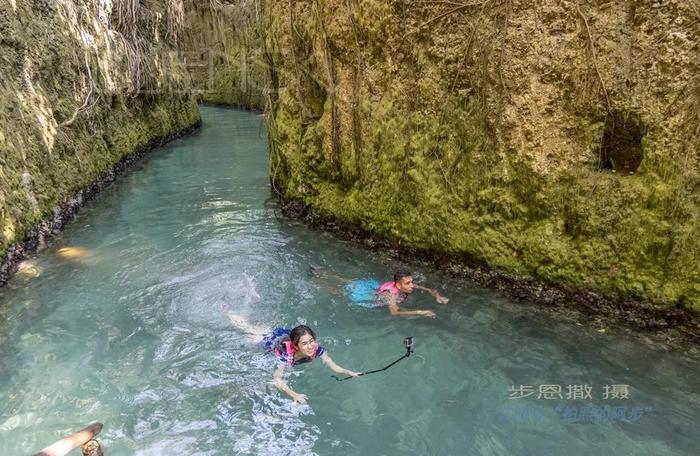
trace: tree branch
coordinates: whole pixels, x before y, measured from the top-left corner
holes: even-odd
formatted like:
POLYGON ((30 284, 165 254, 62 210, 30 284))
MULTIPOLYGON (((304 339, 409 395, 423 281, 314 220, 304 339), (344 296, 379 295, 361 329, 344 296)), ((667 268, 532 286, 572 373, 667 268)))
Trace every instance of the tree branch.
POLYGON ((591 31, 587 19, 582 12, 578 4, 576 4, 576 10, 579 15, 583 21, 587 32, 588 40, 589 47, 592 55, 593 63, 597 76, 602 88, 605 97, 606 103, 606 108, 609 113, 611 110, 611 104, 608 92, 599 69, 597 62, 597 56, 595 48, 593 41, 591 31))
POLYGON ((80 111, 84 109, 88 106, 89 101, 93 91, 93 86, 94 86, 90 69, 88 58, 88 53, 86 49, 85 54, 85 63, 88 75, 89 86, 89 90, 87 95, 82 105, 76 109, 72 116, 67 120, 58 125, 59 127, 63 127, 71 125, 76 119, 80 111))

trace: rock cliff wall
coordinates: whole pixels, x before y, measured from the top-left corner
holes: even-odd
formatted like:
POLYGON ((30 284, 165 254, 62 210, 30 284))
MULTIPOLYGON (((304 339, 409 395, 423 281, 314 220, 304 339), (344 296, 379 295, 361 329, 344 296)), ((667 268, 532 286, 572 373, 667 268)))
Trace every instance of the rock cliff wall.
POLYGON ((468 258, 493 268, 579 288, 700 310, 700 178, 700 6, 691 0, 585 2, 514 0, 468 2, 390 0, 267 0, 264 38, 277 72, 273 102, 268 113, 272 181, 280 194, 320 215, 352 225, 399 245, 468 258))
POLYGON ((80 190, 101 177, 118 162, 146 144, 192 127, 199 122, 199 113, 189 89, 190 84, 173 55, 171 46, 182 32, 184 10, 181 0, 141 2, 134 0, 0 0, 0 178, 0 257, 6 256, 8 246, 23 241, 29 230, 60 212, 60 208, 80 190))
POLYGON ((208 103, 229 105, 250 109, 265 109, 265 89, 268 83, 269 59, 265 54, 262 41, 264 8, 263 0, 217 0, 211 1, 185 0, 185 30, 178 48, 181 57, 192 78, 194 90, 201 101, 208 103))

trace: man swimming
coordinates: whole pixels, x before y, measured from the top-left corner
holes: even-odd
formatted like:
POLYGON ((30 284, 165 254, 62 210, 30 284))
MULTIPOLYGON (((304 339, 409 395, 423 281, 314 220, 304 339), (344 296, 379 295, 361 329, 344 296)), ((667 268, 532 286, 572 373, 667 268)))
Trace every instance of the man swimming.
POLYGON ((391 315, 398 316, 425 316, 435 318, 435 312, 428 310, 405 310, 400 308, 399 304, 405 302, 414 289, 429 292, 439 304, 447 304, 449 299, 441 295, 435 290, 415 284, 411 273, 407 271, 399 271, 394 274, 394 278, 393 282, 386 282, 380 285, 376 291, 377 299, 382 300, 389 308, 391 315))
MULTIPOLYGON (((406 301, 414 289, 429 292, 439 304, 447 304, 449 299, 441 295, 437 290, 425 287, 414 283, 412 273, 405 271, 398 271, 394 276, 394 281, 381 283, 373 279, 359 279, 351 280, 341 276, 334 272, 320 268, 311 268, 314 276, 327 282, 334 281, 339 281, 345 284, 344 289, 349 298, 353 303, 367 307, 388 306, 390 313, 397 316, 425 316, 435 318, 435 312, 428 310, 404 310, 399 305, 406 301)), ((327 287, 333 292, 337 293, 337 288, 326 283, 327 287)))

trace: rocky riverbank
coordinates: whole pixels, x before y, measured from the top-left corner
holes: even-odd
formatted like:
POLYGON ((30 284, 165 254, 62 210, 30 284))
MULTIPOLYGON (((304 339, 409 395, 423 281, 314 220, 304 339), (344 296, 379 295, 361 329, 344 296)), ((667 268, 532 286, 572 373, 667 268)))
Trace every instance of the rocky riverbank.
POLYGON ((425 264, 454 276, 466 278, 481 286, 499 290, 518 301, 546 308, 580 324, 594 325, 604 332, 610 325, 644 331, 674 346, 687 342, 700 343, 700 316, 682 306, 672 308, 629 297, 604 295, 590 290, 561 285, 522 275, 492 269, 467 256, 447 256, 376 238, 372 233, 359 227, 340 223, 333 218, 320 216, 291 201, 285 201, 282 197, 281 210, 284 217, 300 220, 317 229, 326 231, 359 244, 373 251, 379 250, 396 259, 425 264))
POLYGON ((113 182, 117 177, 143 158, 154 149, 159 148, 174 140, 193 133, 199 129, 202 122, 198 122, 182 130, 163 137, 154 139, 146 144, 139 146, 132 154, 125 157, 108 169, 106 173, 77 192, 77 194, 59 206, 53 208, 50 216, 29 229, 23 241, 11 245, 5 252, 5 257, 0 266, 0 286, 4 285, 12 276, 20 262, 35 252, 53 237, 61 232, 67 223, 74 219, 82 207, 98 193, 113 182))

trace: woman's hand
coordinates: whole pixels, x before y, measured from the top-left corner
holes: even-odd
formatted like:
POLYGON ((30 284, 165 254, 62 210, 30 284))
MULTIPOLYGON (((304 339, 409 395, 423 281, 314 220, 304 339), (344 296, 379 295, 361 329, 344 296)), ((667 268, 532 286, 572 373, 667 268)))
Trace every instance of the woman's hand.
POLYGON ((355 378, 360 376, 360 373, 358 372, 351 371, 346 369, 344 373, 344 374, 355 378))
POLYGON ((298 393, 291 391, 287 394, 289 394, 295 402, 302 404, 306 404, 308 397, 304 394, 298 393))
POLYGON ((421 312, 417 315, 429 317, 431 318, 435 318, 436 316, 434 312, 429 310, 426 310, 422 311, 418 311, 421 312))
POLYGON ((449 301, 450 300, 446 297, 438 294, 435 298, 437 303, 442 304, 447 304, 449 301))

